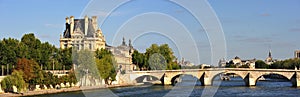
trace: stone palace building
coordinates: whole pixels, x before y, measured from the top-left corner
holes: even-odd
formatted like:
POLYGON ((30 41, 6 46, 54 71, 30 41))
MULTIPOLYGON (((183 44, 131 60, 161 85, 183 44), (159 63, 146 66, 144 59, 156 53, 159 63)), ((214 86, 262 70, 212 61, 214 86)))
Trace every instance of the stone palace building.
POLYGON ((60 47, 63 49, 67 48, 72 47, 78 50, 84 49, 88 49, 94 51, 98 49, 105 48, 105 39, 99 27, 98 28, 97 17, 95 16, 94 15, 91 19, 86 16, 85 15, 84 19, 74 19, 73 15, 69 18, 70 17, 66 17, 66 24, 65 22, 66 27, 63 33, 60 37, 60 47))
POLYGON ((96 51, 98 49, 106 49, 112 52, 117 62, 118 68, 121 71, 130 71, 134 69, 136 67, 132 64, 132 60, 131 53, 132 55, 134 49, 133 48, 131 44, 131 41, 129 39, 129 44, 127 45, 124 37, 122 44, 119 46, 115 47, 107 45, 103 34, 100 28, 98 27, 97 16, 93 16, 90 18, 87 16, 84 17, 84 19, 74 19, 74 15, 70 17, 66 17, 65 29, 61 36, 60 37, 60 47, 63 49, 71 47, 78 50, 87 49, 92 51, 96 51))

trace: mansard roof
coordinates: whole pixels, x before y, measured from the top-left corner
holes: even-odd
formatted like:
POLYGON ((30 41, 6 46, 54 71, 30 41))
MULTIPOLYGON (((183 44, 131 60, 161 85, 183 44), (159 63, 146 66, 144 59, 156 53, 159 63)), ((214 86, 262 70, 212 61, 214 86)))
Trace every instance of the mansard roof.
MULTIPOLYGON (((74 19, 74 27, 73 31, 75 31, 75 29, 80 28, 82 32, 83 35, 84 33, 85 23, 85 19, 74 19)), ((87 35, 84 36, 87 37, 93 37, 94 33, 96 33, 96 29, 94 28, 92 24, 92 21, 89 17, 88 22, 88 26, 87 35)))
POLYGON ((85 29, 85 19, 74 19, 74 28, 72 29, 70 28, 70 24, 66 23, 66 27, 64 32, 63 35, 64 38, 71 38, 71 33, 70 33, 71 31, 69 30, 73 30, 74 34, 76 29, 80 30, 80 32, 82 32, 77 34, 81 34, 85 36, 86 37, 93 37, 97 30, 97 28, 94 28, 92 21, 92 19, 88 18, 88 24, 87 35, 84 34, 85 32, 84 33, 85 29))

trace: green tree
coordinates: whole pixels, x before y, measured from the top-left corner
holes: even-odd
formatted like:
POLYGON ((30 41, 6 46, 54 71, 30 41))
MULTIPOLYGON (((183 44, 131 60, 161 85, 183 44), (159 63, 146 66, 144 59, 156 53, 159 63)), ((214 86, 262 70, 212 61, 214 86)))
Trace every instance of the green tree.
POLYGON ((255 68, 259 68, 268 69, 269 67, 269 65, 265 63, 265 62, 261 60, 257 60, 255 63, 255 68))
POLYGON ((78 81, 77 82, 76 76, 74 72, 75 71, 71 71, 71 73, 70 71, 68 75, 69 79, 69 82, 72 83, 76 84, 78 81))
POLYGON ((39 65, 35 65, 33 66, 34 70, 34 75, 33 80, 32 78, 29 84, 34 85, 39 85, 43 84, 44 80, 45 80, 44 75, 44 71, 41 70, 39 65))
POLYGON ((4 65, 8 63, 7 60, 8 60, 7 53, 6 53, 8 50, 7 46, 5 45, 1 42, 0 43, 0 64, 3 65, 4 63, 4 65))
POLYGON ((133 64, 136 64, 140 69, 141 70, 143 69, 141 68, 147 67, 145 65, 146 61, 145 63, 145 57, 143 53, 140 53, 136 50, 135 49, 132 55, 132 60, 133 64))
POLYGON ((239 68, 249 68, 249 65, 241 65, 243 66, 239 66, 239 68))
POLYGON ((71 69, 73 64, 72 59, 72 48, 69 48, 65 49, 59 49, 57 52, 57 57, 54 59, 58 61, 58 66, 56 66, 57 68, 55 69, 58 69, 63 70, 61 69, 65 68, 65 70, 69 70, 71 69))
POLYGON ((101 48, 100 50, 98 49, 95 51, 96 55, 95 56, 96 58, 101 59, 105 56, 107 55, 111 55, 112 57, 112 53, 108 50, 101 48))
POLYGON ((300 59, 296 58, 292 59, 288 59, 281 61, 273 62, 275 63, 271 64, 270 68, 275 69, 295 69, 295 67, 299 68, 300 64, 300 59))
POLYGON ((170 62, 168 65, 167 70, 173 70, 180 69, 180 65, 179 67, 178 63, 173 61, 174 62, 170 62))
MULTIPOLYGON (((157 66, 155 65, 163 65, 165 66, 161 66, 166 68, 163 69, 173 69, 173 66, 170 64, 173 64, 174 60, 177 57, 175 57, 173 52, 171 48, 166 44, 163 44, 159 46, 157 44, 153 44, 148 48, 146 49, 145 56, 146 60, 144 60, 146 64, 144 65, 149 68, 147 69, 152 69, 156 68, 157 70, 157 66), (153 63, 149 64, 151 63, 148 62, 152 62, 156 63, 154 64, 154 68, 151 64, 153 64, 153 63), (150 57, 153 56, 155 57, 150 57), (151 59, 152 58, 154 59, 151 59), (164 64, 165 63, 167 64, 164 64), (170 66, 167 66, 168 65, 170 66)), ((179 67, 175 66, 175 68, 174 69, 179 67)))
POLYGON ((10 91, 13 87, 14 86, 18 87, 17 88, 17 91, 20 92, 21 92, 25 89, 26 85, 25 80, 24 82, 23 75, 24 75, 22 71, 18 71, 16 70, 12 72, 12 75, 10 75, 6 77, 5 77, 1 83, 2 89, 6 91, 10 91))
POLYGON ((26 84, 23 78, 24 73, 22 71, 18 71, 17 70, 13 71, 11 76, 15 79, 13 81, 15 86, 17 87, 18 91, 19 92, 23 91, 26 87, 26 84))
POLYGON ((163 57, 162 55, 158 53, 155 53, 151 55, 148 60, 148 64, 150 65, 151 70, 163 70, 167 69, 167 66, 168 62, 167 64, 165 57, 164 59, 164 55, 163 57))
POLYGON ((55 48, 55 46, 50 44, 47 42, 44 43, 42 43, 38 49, 40 50, 40 52, 42 55, 39 60, 38 64, 43 65, 43 70, 52 68, 52 60, 50 60, 51 58, 54 59, 53 57, 54 55, 52 54, 56 53, 61 54, 59 53, 57 48, 55 48))
POLYGON ((105 84, 109 84, 109 85, 112 83, 108 83, 110 79, 112 81, 117 80, 115 79, 116 75, 116 71, 115 67, 117 66, 114 66, 115 62, 113 58, 110 56, 105 56, 101 59, 96 59, 96 64, 97 62, 98 69, 101 79, 104 79, 105 83, 105 84))
POLYGON ((8 76, 4 78, 1 82, 1 87, 3 90, 7 92, 11 90, 13 86, 14 83, 13 82, 14 79, 10 76, 8 76))
POLYGON ((167 63, 169 63, 173 62, 176 57, 175 58, 174 54, 172 50, 168 45, 169 44, 163 44, 159 46, 159 51, 162 56, 164 56, 165 59, 167 63))
POLYGON ((44 79, 43 84, 47 85, 48 86, 53 84, 55 83, 52 83, 53 78, 54 80, 54 75, 50 72, 45 72, 44 75, 45 81, 44 79))
POLYGON ((21 38, 21 42, 25 44, 28 48, 28 52, 27 55, 29 56, 24 57, 28 59, 33 59, 37 61, 38 62, 42 61, 41 60, 41 55, 42 57, 41 50, 42 49, 39 49, 41 45, 41 41, 39 39, 35 38, 34 34, 32 33, 28 33, 30 34, 26 34, 21 38))
POLYGON ((19 42, 18 40, 10 38, 6 39, 3 39, 2 44, 6 46, 3 47, 3 50, 0 51, 3 52, 1 55, 6 57, 8 59, 3 63, 7 64, 11 65, 9 66, 11 70, 9 71, 12 71, 12 65, 15 65, 17 60, 17 55, 18 51, 17 49, 19 42), (4 52, 4 56, 3 54, 4 52))
POLYGON ((95 60, 95 55, 93 51, 85 50, 81 50, 79 51, 75 51, 71 52, 74 53, 73 56, 76 56, 71 59, 74 60, 76 65, 78 65, 76 71, 75 70, 76 76, 79 79, 83 79, 83 78, 88 76, 93 78, 96 79, 100 78, 99 76, 99 72, 97 72, 97 66, 95 60), (75 58, 77 59, 72 59, 75 58))
POLYGON ((97 66, 101 79, 104 79, 106 85, 107 84, 112 84, 108 82, 110 81, 109 80, 113 81, 117 79, 115 79, 117 73, 116 72, 116 62, 111 52, 107 50, 103 49, 101 49, 101 50, 97 52, 96 50, 96 62, 97 66))

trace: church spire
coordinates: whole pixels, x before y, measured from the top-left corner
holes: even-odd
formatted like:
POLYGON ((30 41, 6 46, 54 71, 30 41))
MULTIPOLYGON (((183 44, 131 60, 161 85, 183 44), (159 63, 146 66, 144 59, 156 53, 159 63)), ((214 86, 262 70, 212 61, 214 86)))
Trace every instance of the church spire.
POLYGON ((129 47, 131 47, 132 49, 131 39, 129 39, 129 47))
POLYGON ((271 53, 271 50, 269 50, 269 55, 270 59, 272 57, 271 53))
POLYGON ((123 37, 122 45, 125 46, 126 46, 125 38, 123 37))

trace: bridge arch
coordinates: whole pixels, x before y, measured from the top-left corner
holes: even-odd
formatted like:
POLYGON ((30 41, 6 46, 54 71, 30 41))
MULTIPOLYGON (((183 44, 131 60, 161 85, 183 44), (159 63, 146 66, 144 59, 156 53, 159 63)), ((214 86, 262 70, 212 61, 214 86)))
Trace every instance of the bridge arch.
POLYGON ((292 80, 291 79, 294 73, 286 74, 288 73, 274 72, 266 72, 264 73, 260 73, 255 75, 257 76, 253 76, 257 79, 262 76, 265 75, 275 74, 280 75, 288 79, 288 80, 292 80))
POLYGON ((138 83, 145 83, 143 84, 147 83, 151 83, 155 81, 161 81, 161 78, 159 78, 155 76, 151 75, 144 75, 140 76, 136 78, 135 77, 135 82, 138 83))
POLYGON ((201 81, 198 79, 200 78, 192 74, 177 74, 177 75, 171 78, 171 85, 175 86, 176 84, 177 83, 178 83, 179 78, 186 75, 190 75, 195 78, 197 78, 198 81, 201 81))
POLYGON ((222 71, 220 72, 215 73, 211 76, 210 81, 210 83, 213 84, 213 80, 219 75, 224 73, 228 73, 235 74, 242 78, 245 84, 246 84, 245 80, 244 79, 248 73, 247 74, 242 72, 238 72, 228 71, 222 71))
POLYGON ((273 73, 275 72, 269 72, 267 73, 262 73, 258 75, 255 76, 255 85, 256 85, 260 77, 266 75, 271 75, 272 74, 279 75, 283 77, 284 77, 289 80, 292 85, 292 80, 291 82, 292 76, 287 75, 280 73, 275 73, 277 72, 273 73))

